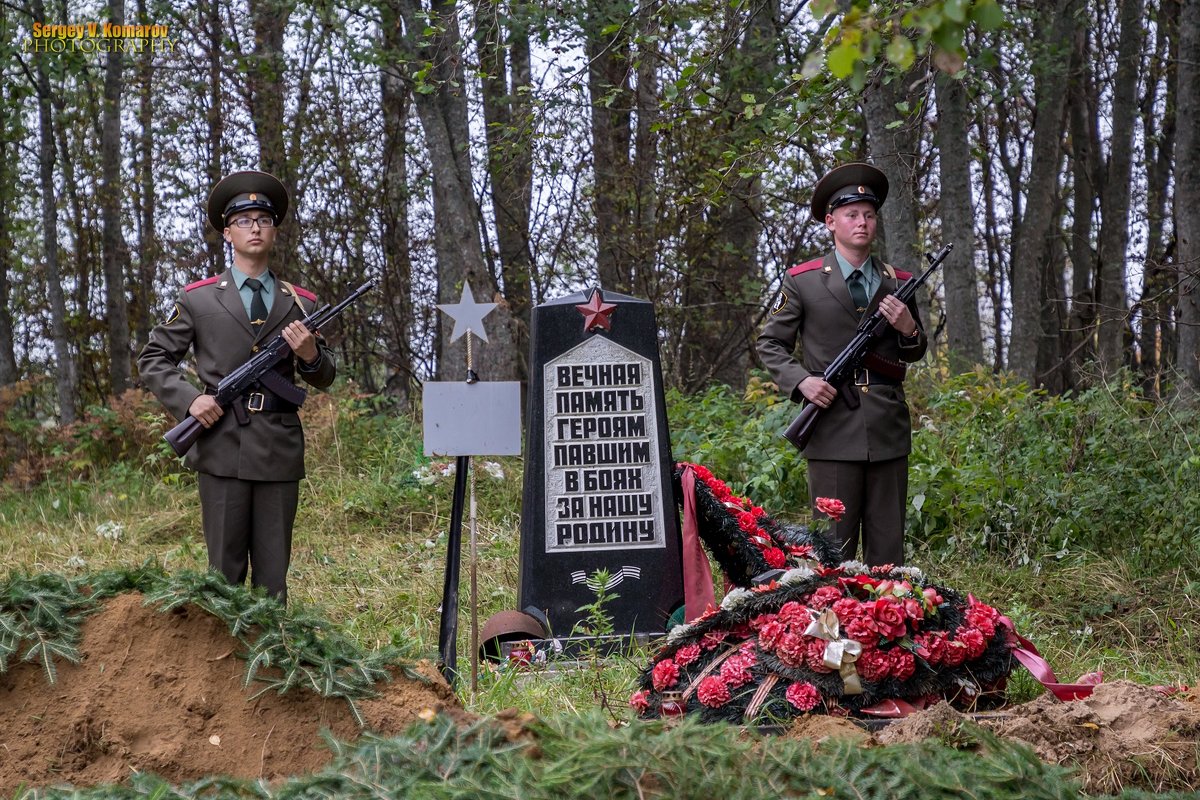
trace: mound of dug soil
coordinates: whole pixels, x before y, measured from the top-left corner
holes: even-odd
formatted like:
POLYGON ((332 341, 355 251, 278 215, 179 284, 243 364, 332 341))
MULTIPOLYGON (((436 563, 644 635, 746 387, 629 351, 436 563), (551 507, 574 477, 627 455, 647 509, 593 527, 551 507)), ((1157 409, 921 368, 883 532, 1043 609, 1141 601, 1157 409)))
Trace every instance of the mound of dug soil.
MULTIPOLYGON (((0 676, 0 718, 6 725, 0 736, 0 795, 10 796, 17 787, 67 783, 89 785, 122 781, 134 771, 152 771, 177 784, 210 775, 272 779, 319 770, 331 756, 319 732, 327 730, 340 739, 355 739, 361 731, 344 699, 327 699, 299 688, 282 695, 253 684, 244 690, 245 663, 234 655, 240 646, 219 620, 191 606, 166 614, 143 606, 141 594, 118 595, 83 623, 82 664, 59 663, 56 684, 50 684, 38 665, 19 664, 0 676)), ((380 697, 356 702, 369 730, 385 734, 399 732, 418 719, 442 711, 465 721, 469 718, 432 664, 421 667, 430 682, 426 685, 400 676, 379 687, 380 697)))
MULTIPOLYGON (((1048 692, 1031 702, 976 717, 974 721, 1004 738, 1027 744, 1045 762, 1074 767, 1088 793, 1116 793, 1127 787, 1160 791, 1193 789, 1200 780, 1200 702, 1194 694, 1166 696, 1152 688, 1126 681, 1099 684, 1090 698, 1062 703, 1048 692)), ((816 717, 800 717, 787 732, 789 736, 820 742, 828 738, 850 736, 864 744, 915 743, 932 737, 950 744, 974 742, 973 737, 958 735, 967 718, 945 702, 891 723, 866 740, 848 721, 816 717)))

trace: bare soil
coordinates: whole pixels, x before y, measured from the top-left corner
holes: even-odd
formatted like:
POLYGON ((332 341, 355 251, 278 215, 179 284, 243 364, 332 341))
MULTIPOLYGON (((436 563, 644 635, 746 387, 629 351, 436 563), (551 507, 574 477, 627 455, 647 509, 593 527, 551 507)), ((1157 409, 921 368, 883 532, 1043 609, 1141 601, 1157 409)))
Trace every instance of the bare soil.
POLYGON ((1030 702, 985 714, 966 716, 945 702, 892 723, 870 736, 849 721, 810 716, 797 719, 787 735, 819 742, 831 737, 851 737, 863 745, 909 743, 935 738, 951 746, 978 746, 978 740, 963 729, 971 721, 1007 739, 1029 746, 1043 761, 1075 768, 1086 791, 1093 794, 1111 794, 1126 788, 1140 788, 1158 792, 1194 789, 1200 782, 1200 700, 1194 692, 1166 695, 1156 689, 1126 681, 1099 684, 1090 698, 1064 703, 1047 693, 1030 702))
MULTIPOLYGON (((326 731, 343 740, 354 740, 361 731, 345 700, 324 698, 309 691, 263 692, 261 683, 243 689, 246 663, 234 655, 241 647, 219 620, 192 606, 165 614, 144 606, 141 594, 125 594, 108 601, 102 610, 84 621, 81 648, 85 660, 78 666, 59 661, 57 681, 51 685, 39 665, 19 664, 0 676, 0 718, 5 724, 0 736, 0 795, 11 796, 19 786, 86 785, 120 782, 136 771, 152 771, 175 783, 213 775, 272 780, 319 770, 332 756, 320 733, 326 731)), ((418 719, 445 712, 464 722, 470 719, 432 664, 420 668, 428 684, 400 676, 379 687, 380 697, 356 702, 369 730, 396 734, 418 719)))

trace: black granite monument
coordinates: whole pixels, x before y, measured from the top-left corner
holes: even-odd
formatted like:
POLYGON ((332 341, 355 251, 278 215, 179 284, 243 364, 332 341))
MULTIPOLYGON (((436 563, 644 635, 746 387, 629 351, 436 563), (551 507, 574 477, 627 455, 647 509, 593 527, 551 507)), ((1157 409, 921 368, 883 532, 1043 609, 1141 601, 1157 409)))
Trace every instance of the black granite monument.
POLYGON ((596 289, 539 305, 532 312, 532 351, 528 402, 519 595, 519 608, 543 614, 553 637, 568 637, 583 616, 576 609, 595 600, 594 572, 607 570, 610 591, 617 596, 607 607, 618 635, 662 633, 669 614, 683 602, 679 526, 672 486, 672 463, 653 306, 647 301, 596 289))

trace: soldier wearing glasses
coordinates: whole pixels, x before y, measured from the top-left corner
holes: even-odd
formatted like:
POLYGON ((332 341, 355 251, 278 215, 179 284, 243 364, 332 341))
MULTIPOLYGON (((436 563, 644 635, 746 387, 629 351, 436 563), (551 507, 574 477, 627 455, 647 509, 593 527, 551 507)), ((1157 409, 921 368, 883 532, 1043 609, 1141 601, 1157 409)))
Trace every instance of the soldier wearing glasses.
POLYGON ((803 453, 807 461, 810 496, 839 498, 846 506, 845 515, 830 528, 846 559, 855 559, 861 537, 864 561, 870 565, 904 563, 903 540, 907 490, 907 458, 911 448, 911 423, 902 383, 908 363, 922 358, 928 345, 915 305, 902 303, 892 294, 911 276, 871 256, 871 248, 876 236, 877 213, 888 192, 887 176, 870 164, 852 163, 833 169, 814 186, 810 212, 833 236, 833 248, 824 257, 790 268, 757 343, 758 353, 778 386, 796 402, 809 401, 827 409, 803 453), (866 367, 840 393, 822 379, 824 369, 852 339, 863 316, 879 308, 895 332, 876 345, 866 367), (792 354, 799 340, 802 352, 800 361, 792 354))
POLYGON ((332 353, 301 321, 318 306, 313 293, 280 279, 268 269, 277 229, 288 209, 289 195, 281 182, 265 172, 247 171, 228 175, 213 188, 207 203, 208 220, 233 248, 233 266, 220 275, 185 286, 167 319, 155 328, 137 362, 142 381, 179 421, 192 414, 208 429, 186 456, 187 464, 197 471, 205 538, 210 567, 219 571, 232 583, 242 584, 249 571, 252 583, 285 603, 293 523, 298 503, 298 482, 304 475, 304 438, 296 407, 263 389, 245 395, 226 413, 211 396, 220 380, 251 357, 259 345, 282 333, 294 353, 274 368, 290 382, 297 372, 310 385, 323 389, 334 381, 336 369, 332 353), (194 351, 195 371, 203 385, 200 389, 187 380, 179 365, 190 347, 194 351))

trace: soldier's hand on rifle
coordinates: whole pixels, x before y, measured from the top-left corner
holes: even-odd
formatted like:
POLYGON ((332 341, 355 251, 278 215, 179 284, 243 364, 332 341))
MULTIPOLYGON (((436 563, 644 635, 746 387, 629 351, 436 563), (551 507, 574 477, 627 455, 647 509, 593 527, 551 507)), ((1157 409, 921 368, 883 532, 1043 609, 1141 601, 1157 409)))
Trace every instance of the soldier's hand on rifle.
POLYGON ((835 398, 837 393, 833 386, 820 377, 811 375, 801 381, 798 386, 802 395, 812 403, 822 408, 828 408, 835 398))
POLYGON ((887 321, 903 336, 911 338, 916 335, 918 327, 907 305, 900 300, 894 295, 888 295, 880 301, 879 310, 887 321))
POLYGON ((212 427, 225 412, 213 396, 206 394, 201 394, 189 405, 188 414, 200 422, 206 429, 212 427))
POLYGON ((296 356, 306 363, 310 363, 316 360, 319 353, 315 336, 309 331, 301 321, 296 320, 283 329, 282 335, 296 356))

